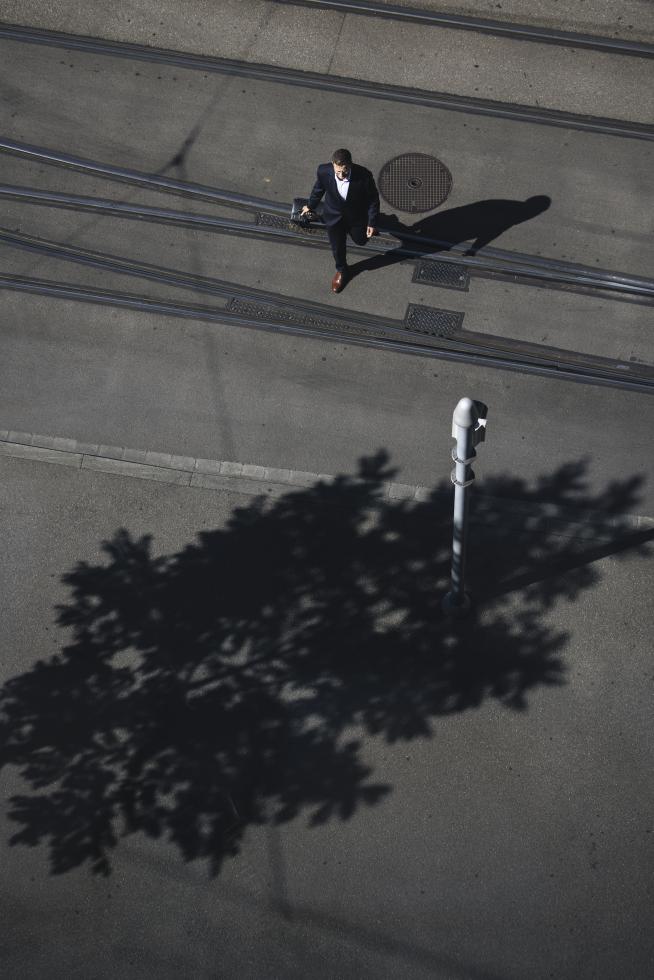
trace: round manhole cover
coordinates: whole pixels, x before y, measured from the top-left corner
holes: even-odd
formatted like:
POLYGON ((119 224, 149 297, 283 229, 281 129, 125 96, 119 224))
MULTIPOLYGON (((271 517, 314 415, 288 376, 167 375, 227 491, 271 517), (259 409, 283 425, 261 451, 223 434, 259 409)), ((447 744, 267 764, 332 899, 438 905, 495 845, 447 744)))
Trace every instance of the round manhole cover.
POLYGON ((396 157, 387 162, 381 169, 378 180, 379 191, 384 200, 393 207, 406 212, 417 213, 429 211, 439 206, 449 195, 452 185, 452 177, 446 166, 435 157, 420 153, 408 153, 396 157))

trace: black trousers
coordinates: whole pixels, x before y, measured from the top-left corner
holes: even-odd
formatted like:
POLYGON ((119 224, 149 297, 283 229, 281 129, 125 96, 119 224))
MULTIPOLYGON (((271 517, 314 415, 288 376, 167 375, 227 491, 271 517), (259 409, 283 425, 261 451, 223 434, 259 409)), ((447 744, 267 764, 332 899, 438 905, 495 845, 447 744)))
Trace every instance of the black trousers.
POLYGON ((341 272, 345 272, 347 268, 346 255, 346 240, 348 232, 355 244, 364 246, 367 242, 367 229, 365 225, 349 225, 343 218, 335 224, 327 227, 328 236, 334 257, 337 271, 341 272))

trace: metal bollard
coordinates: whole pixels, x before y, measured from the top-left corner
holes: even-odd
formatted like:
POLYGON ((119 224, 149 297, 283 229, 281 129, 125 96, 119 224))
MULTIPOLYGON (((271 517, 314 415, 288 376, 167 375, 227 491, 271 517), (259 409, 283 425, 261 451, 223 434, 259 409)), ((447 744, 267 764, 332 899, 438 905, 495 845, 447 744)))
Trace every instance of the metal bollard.
POLYGON ((451 615, 463 615, 469 610, 471 603, 470 597, 465 591, 465 573, 468 527, 468 489, 475 479, 475 475, 470 465, 476 456, 475 447, 485 439, 488 408, 481 402, 465 397, 458 402, 453 414, 452 436, 456 441, 456 447, 452 449, 452 458, 455 463, 451 478, 455 488, 454 493, 453 540, 452 549, 451 588, 444 598, 442 605, 445 612, 451 615))

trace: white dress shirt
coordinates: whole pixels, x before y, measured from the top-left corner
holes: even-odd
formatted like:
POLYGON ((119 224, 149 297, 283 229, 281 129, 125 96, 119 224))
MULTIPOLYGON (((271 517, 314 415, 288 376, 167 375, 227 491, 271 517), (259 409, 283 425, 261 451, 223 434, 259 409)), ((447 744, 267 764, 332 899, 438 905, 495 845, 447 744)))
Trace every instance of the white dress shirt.
POLYGON ((346 177, 342 179, 335 174, 336 184, 338 192, 343 199, 346 201, 350 184, 350 174, 346 177))

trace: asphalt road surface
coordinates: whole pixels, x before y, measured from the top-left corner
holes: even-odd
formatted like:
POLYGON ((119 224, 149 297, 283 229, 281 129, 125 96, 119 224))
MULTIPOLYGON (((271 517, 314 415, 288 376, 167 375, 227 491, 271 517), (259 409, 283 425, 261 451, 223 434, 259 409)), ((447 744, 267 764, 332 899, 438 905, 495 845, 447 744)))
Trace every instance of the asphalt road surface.
MULTIPOLYGON (((0 2, 0 338, 0 461, 4 557, 2 655, 5 740, 2 904, 7 923, 0 946, 14 977, 427 978, 473 980, 651 977, 651 563, 653 383, 652 51, 629 54, 410 22, 321 3, 219 2, 42 5, 0 2), (388 160, 405 153, 434 155, 452 175, 451 192, 441 204, 415 214, 382 199, 382 237, 349 255, 354 275, 342 294, 331 294, 332 259, 321 228, 300 232, 285 217, 293 197, 308 196, 317 166, 342 144, 377 175, 388 160), (439 597, 447 586, 447 510, 452 410, 464 394, 489 405, 488 435, 475 463, 476 539, 471 571, 479 617, 459 627, 442 619, 439 597), (118 448, 304 473, 307 489, 255 506, 251 484, 179 485, 165 465, 91 473, 69 456, 24 450, 35 434, 96 445, 107 459, 118 448), (378 498, 381 478, 440 491, 430 504, 378 498), (237 659, 217 677, 213 648, 237 659), (319 473, 343 477, 327 491, 313 485, 319 473), (128 181, 102 167, 139 172, 128 181), (223 585, 215 599, 205 577, 223 585)), ((652 44, 654 26, 648 4, 548 3, 425 2, 396 6, 652 44)))

